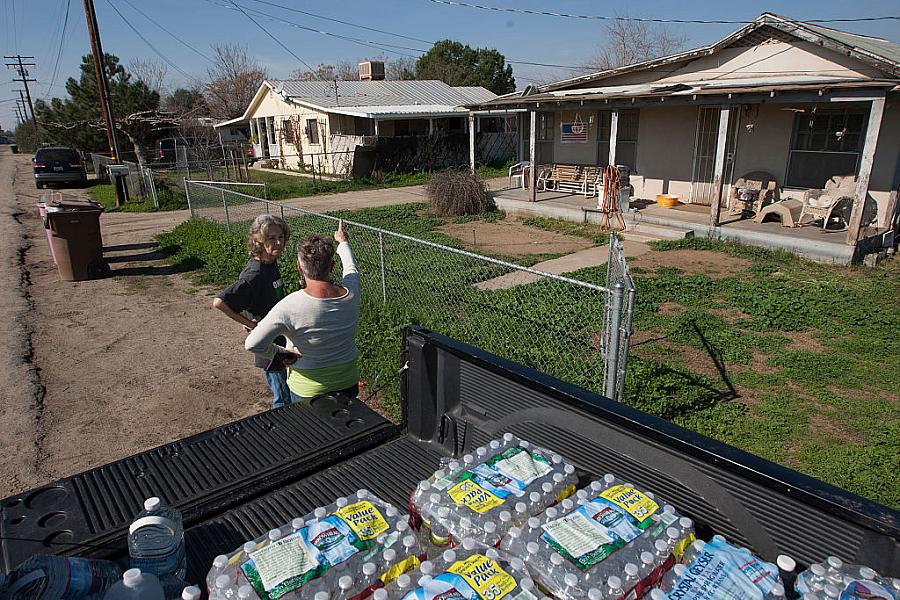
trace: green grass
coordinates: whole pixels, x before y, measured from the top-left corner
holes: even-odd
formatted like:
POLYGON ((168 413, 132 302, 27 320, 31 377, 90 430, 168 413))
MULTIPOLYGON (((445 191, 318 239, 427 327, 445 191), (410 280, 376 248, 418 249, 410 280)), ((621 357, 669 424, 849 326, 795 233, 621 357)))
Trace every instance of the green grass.
MULTIPOLYGON (((649 332, 652 342, 633 347, 626 379, 625 403, 893 507, 900 507, 900 489, 894 483, 900 452, 900 313, 900 266, 894 262, 875 268, 838 268, 811 263, 783 253, 697 238, 653 244, 655 252, 702 250, 715 252, 723 262, 744 258, 748 268, 719 280, 681 268, 634 269, 637 292, 633 323, 636 332, 649 332), (679 311, 660 312, 662 303, 678 303, 679 311), (719 360, 723 374, 711 368, 710 354, 719 360)), ((602 362, 596 348, 596 334, 602 327, 602 300, 553 281, 542 281, 505 290, 480 291, 470 285, 503 273, 504 269, 453 255, 428 252, 391 239, 386 244, 392 303, 382 305, 380 277, 366 279, 358 340, 363 377, 370 382, 380 378, 382 407, 397 417, 399 392, 396 373, 402 326, 418 323, 590 389, 598 389, 602 362), (571 351, 559 353, 561 339, 571 351)), ((218 224, 191 220, 159 238, 164 248, 182 268, 195 268, 198 280, 223 287, 237 276, 245 261, 243 232, 236 226, 228 236, 218 224)), ((340 213, 344 217, 459 248, 462 243, 435 230, 448 220, 419 214, 422 205, 404 205, 340 213)), ((363 273, 378 271, 377 242, 366 231, 350 231, 363 273)), ((597 232, 579 225, 527 219, 529 225, 599 240, 597 232)), ((332 224, 306 217, 290 219, 297 235, 326 230, 332 224)), ((572 276, 603 285, 605 267, 582 269, 572 276)), ((297 289, 300 283, 289 258, 281 266, 289 290, 297 289)), ((652 253, 642 260, 652 265, 652 253)))
POLYGON ((115 187, 111 184, 96 184, 89 188, 90 197, 102 205, 107 212, 147 212, 177 210, 183 210, 188 208, 186 200, 182 189, 173 187, 171 183, 165 180, 161 181, 157 179, 156 183, 158 200, 160 205, 158 210, 150 198, 139 200, 131 200, 120 207, 116 207, 116 196, 115 187))
POLYGON ((559 219, 540 217, 527 217, 521 219, 524 224, 547 231, 555 232, 589 239, 593 244, 602 245, 609 243, 609 234, 605 232, 597 225, 576 223, 559 219))

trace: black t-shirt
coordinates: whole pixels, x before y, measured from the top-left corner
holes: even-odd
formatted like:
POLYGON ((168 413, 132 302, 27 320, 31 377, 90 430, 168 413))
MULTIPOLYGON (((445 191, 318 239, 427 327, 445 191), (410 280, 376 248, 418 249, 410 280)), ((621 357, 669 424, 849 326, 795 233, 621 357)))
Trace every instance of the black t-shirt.
POLYGON ((252 257, 246 264, 237 281, 220 293, 218 297, 227 304, 229 308, 239 313, 247 313, 251 319, 260 320, 284 297, 284 286, 277 263, 263 263, 252 257))

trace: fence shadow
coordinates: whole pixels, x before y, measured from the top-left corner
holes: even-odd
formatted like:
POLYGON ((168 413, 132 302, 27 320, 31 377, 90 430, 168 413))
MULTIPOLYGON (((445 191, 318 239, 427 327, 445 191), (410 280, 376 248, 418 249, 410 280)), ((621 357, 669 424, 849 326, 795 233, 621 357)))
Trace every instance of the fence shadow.
POLYGON ((108 277, 147 276, 165 276, 194 271, 205 266, 201 260, 194 258, 189 258, 181 260, 174 264, 160 265, 132 266, 114 269, 109 272, 108 277))
POLYGON ((159 246, 158 242, 148 242, 125 244, 110 246, 104 246, 103 251, 106 252, 113 252, 129 250, 137 250, 154 248, 158 248, 159 246))

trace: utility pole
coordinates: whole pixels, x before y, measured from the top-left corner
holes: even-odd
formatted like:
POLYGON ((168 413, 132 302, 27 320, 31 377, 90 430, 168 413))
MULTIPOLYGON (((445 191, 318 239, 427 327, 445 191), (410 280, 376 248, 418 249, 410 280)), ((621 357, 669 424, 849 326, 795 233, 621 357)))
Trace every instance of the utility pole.
POLYGON ((17 101, 17 105, 14 110, 17 118, 18 125, 21 125, 23 122, 21 113, 17 101))
MULTIPOLYGON (((84 0, 84 6, 91 46, 101 108, 106 125, 108 142, 114 165, 120 163, 120 156, 115 127, 115 121, 111 106, 108 82, 105 70, 105 64, 96 13, 94 7, 93 0, 84 0)), ((124 178, 117 176, 110 176, 116 188, 116 206, 119 207, 127 201, 127 191, 125 187, 124 178)))
POLYGON ((37 123, 35 114, 28 84, 30 82, 36 82, 36 79, 28 77, 29 73, 26 67, 36 65, 32 62, 23 62, 23 59, 34 59, 34 56, 26 56, 16 55, 14 56, 4 56, 4 59, 16 61, 14 62, 7 62, 6 65, 9 68, 14 68, 18 74, 19 80, 24 84, 27 101, 30 112, 36 127, 37 123))

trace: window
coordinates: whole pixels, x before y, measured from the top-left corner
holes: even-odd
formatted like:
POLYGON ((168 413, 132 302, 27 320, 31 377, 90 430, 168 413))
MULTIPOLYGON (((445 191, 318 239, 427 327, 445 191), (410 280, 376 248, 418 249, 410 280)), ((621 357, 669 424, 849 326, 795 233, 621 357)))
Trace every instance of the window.
POLYGON ((319 145, 319 134, 318 123, 317 119, 306 119, 306 131, 309 144, 314 145, 319 145))
POLYGON ((805 109, 795 114, 788 169, 785 186, 822 189, 831 176, 856 174, 866 122, 866 112, 856 109, 821 109, 817 107, 805 109))
POLYGON ((428 119, 399 119, 394 121, 394 136, 417 135, 428 135, 428 119))
POLYGON ((639 114, 639 109, 619 110, 615 161, 617 165, 626 165, 630 167, 632 171, 636 171, 636 151, 638 136, 639 114))
POLYGON ((292 121, 288 119, 282 120, 282 134, 284 142, 290 144, 294 144, 294 133, 292 121))

